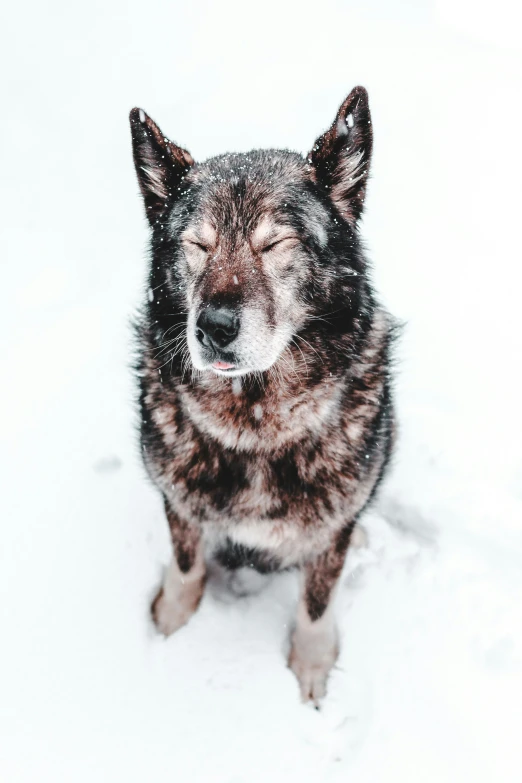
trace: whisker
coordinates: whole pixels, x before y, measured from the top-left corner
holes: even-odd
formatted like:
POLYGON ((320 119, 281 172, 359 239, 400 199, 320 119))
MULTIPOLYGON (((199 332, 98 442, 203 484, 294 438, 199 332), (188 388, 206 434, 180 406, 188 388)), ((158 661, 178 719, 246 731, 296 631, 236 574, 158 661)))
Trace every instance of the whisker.
POLYGON ((301 340, 313 351, 317 354, 317 355, 323 364, 324 363, 323 359, 317 350, 306 340, 300 335, 295 333, 294 337, 296 337, 301 340))
POLYGON ((289 345, 287 345, 281 356, 285 366, 289 368, 293 373, 295 377, 299 384, 302 383, 298 372, 297 371, 294 356, 291 350, 289 345), (292 366, 284 357, 287 352, 292 362, 292 366))
POLYGON ((171 316, 173 317, 181 315, 188 315, 189 313, 189 311, 179 310, 177 312, 171 313, 162 313, 163 316, 171 316))
POLYGON ((342 308, 338 308, 337 310, 331 311, 320 316, 318 315, 311 315, 307 316, 307 320, 311 321, 318 320, 322 320, 328 322, 327 317, 327 316, 336 314, 336 313, 340 312, 344 309, 342 308))
POLYGON ((167 334, 173 330, 177 328, 180 329, 186 328, 186 323, 183 323, 179 324, 175 324, 167 329, 163 335, 163 339, 167 334))
POLYGON ((292 338, 291 342, 297 347, 301 354, 304 363, 306 368, 306 374, 308 378, 308 365, 306 361, 306 359, 300 346, 296 343, 294 339, 292 338))
POLYGON ((184 339, 184 335, 177 336, 178 337, 164 343, 157 348, 157 352, 154 357, 155 359, 162 354, 167 350, 168 350, 170 346, 182 343, 184 339))
POLYGON ((185 374, 190 368, 190 354, 187 347, 186 351, 184 351, 181 366, 181 381, 183 382, 185 374))
POLYGON ((169 356, 165 362, 159 367, 157 368, 159 372, 165 365, 166 365, 171 361, 171 357, 169 356))

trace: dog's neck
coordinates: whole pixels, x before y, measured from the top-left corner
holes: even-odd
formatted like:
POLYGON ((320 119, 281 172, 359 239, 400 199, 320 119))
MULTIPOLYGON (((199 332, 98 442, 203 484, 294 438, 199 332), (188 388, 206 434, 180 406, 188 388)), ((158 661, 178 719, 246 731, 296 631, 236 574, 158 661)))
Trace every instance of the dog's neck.
POLYGON ((178 393, 184 415, 188 416, 201 432, 216 439, 226 448, 247 451, 272 453, 307 438, 315 440, 326 427, 334 421, 339 412, 341 399, 346 382, 344 376, 335 376, 326 367, 314 368, 313 379, 303 366, 276 366, 259 378, 242 377, 234 378, 219 377, 210 372, 204 373, 190 383, 178 386, 178 393))

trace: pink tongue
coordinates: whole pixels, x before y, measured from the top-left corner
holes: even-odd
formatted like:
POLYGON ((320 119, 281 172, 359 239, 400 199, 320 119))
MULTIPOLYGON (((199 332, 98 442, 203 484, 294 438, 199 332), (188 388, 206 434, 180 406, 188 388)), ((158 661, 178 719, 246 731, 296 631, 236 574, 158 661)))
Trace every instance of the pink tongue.
POLYGON ((219 361, 212 364, 215 369, 218 369, 225 370, 234 368, 234 365, 229 363, 219 361))

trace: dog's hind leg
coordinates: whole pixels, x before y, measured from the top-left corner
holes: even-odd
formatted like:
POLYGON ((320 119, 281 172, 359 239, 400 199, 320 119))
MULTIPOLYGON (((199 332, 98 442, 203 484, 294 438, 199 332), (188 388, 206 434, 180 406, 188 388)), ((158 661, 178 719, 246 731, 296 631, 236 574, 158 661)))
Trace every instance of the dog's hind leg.
POLYGON ((353 528, 353 524, 349 524, 336 536, 329 549, 303 567, 303 577, 301 593, 298 606, 295 629, 292 635, 289 659, 289 666, 298 678, 302 701, 312 700, 316 707, 325 694, 328 675, 338 656, 339 651, 338 634, 333 609, 333 600, 353 528))
POLYGON ((159 631, 167 637, 186 623, 197 608, 203 594, 206 571, 202 542, 199 529, 193 525, 182 522, 170 507, 165 499, 165 507, 170 529, 174 552, 166 573, 163 585, 153 602, 151 608, 152 617, 159 631))

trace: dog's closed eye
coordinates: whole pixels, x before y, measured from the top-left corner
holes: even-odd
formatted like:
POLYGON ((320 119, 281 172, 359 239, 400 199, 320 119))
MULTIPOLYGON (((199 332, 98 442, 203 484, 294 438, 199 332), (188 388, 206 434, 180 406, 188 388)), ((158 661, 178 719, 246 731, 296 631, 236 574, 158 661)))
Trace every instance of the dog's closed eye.
POLYGON ((184 255, 190 269, 194 271, 199 270, 201 271, 206 265, 211 254, 211 248, 205 243, 194 237, 186 237, 182 239, 182 246, 184 251, 184 255))
POLYGON ((193 248, 201 251, 207 254, 210 252, 210 248, 206 245, 200 242, 193 239, 186 239, 182 241, 184 245, 189 248, 193 248))
POLYGON ((293 245, 297 244, 299 240, 296 237, 290 236, 286 237, 282 237, 267 244, 261 248, 261 253, 265 254, 270 252, 276 248, 280 246, 292 243, 293 245))
POLYGON ((193 241, 189 243, 191 244, 199 249, 204 252, 207 253, 209 252, 209 248, 205 245, 199 242, 198 242, 193 241))

